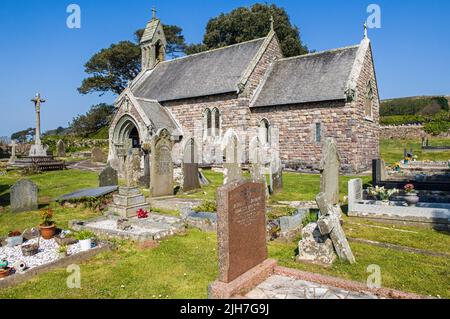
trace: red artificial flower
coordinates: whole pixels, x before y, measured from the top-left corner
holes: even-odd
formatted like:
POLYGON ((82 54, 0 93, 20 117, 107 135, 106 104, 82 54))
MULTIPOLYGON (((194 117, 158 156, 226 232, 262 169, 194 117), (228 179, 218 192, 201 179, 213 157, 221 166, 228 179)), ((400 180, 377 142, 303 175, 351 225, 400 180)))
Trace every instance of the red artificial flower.
POLYGON ((144 209, 140 209, 137 211, 137 215, 139 219, 141 219, 148 218, 149 212, 142 210, 144 209))

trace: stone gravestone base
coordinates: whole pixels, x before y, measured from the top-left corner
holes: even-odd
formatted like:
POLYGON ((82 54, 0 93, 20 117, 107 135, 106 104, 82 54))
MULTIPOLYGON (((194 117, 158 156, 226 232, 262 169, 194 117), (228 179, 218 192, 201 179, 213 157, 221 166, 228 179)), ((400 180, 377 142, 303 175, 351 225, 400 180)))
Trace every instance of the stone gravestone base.
POLYGON ((296 259, 297 262, 304 262, 326 266, 331 266, 336 259, 336 255, 334 251, 333 244, 330 238, 321 234, 319 229, 317 223, 309 223, 302 231, 302 239, 299 243, 299 254, 296 259))
POLYGON ((137 210, 142 209, 149 212, 151 206, 146 202, 145 197, 141 194, 137 188, 131 187, 119 187, 119 194, 113 196, 113 204, 109 206, 110 212, 121 217, 128 218, 137 216, 137 210))

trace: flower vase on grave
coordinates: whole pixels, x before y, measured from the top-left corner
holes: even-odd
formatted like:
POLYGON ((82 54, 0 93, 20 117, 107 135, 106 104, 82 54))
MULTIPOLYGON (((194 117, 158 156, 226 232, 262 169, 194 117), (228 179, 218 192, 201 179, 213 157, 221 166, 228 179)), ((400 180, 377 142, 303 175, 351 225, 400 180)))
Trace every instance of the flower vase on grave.
POLYGON ((404 198, 409 207, 413 207, 417 205, 419 203, 420 199, 417 193, 413 192, 411 193, 407 193, 405 197, 404 198))

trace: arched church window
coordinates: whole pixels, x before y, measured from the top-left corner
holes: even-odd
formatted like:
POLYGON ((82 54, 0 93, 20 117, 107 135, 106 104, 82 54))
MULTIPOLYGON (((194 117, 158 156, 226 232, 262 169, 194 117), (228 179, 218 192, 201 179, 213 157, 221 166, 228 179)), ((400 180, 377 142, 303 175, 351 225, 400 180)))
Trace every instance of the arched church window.
POLYGON ((213 135, 217 137, 218 136, 220 136, 221 122, 221 118, 220 111, 216 108, 214 108, 212 112, 212 117, 214 121, 214 126, 213 124, 214 130, 213 135))
POLYGON ((210 109, 205 109, 203 116, 204 116, 204 130, 205 136, 211 136, 212 134, 212 113, 210 109))
POLYGON ((372 81, 368 81, 370 82, 368 83, 366 93, 364 105, 364 113, 367 118, 372 118, 372 108, 374 96, 372 81))
POLYGON ((263 119, 260 121, 259 130, 259 135, 260 141, 264 144, 270 144, 270 125, 268 120, 267 119, 263 119))

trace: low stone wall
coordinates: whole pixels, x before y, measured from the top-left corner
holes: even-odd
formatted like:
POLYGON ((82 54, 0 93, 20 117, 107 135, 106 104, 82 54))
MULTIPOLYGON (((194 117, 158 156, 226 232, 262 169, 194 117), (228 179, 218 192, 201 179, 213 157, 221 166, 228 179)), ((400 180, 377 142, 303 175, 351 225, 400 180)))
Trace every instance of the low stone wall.
MULTIPOLYGON (((431 136, 423 130, 423 125, 402 125, 400 126, 380 126, 380 139, 420 139, 424 138, 431 136)), ((450 138, 450 130, 449 132, 440 134, 435 137, 442 138, 450 138)))

